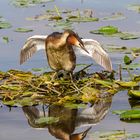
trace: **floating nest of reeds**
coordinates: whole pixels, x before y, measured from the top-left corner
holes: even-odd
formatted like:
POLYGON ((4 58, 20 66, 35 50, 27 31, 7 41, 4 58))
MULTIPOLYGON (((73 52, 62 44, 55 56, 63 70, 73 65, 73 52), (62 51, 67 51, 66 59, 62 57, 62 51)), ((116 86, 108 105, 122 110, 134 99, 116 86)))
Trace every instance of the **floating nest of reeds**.
POLYGON ((18 70, 10 70, 6 72, 0 72, 0 94, 1 102, 6 105, 13 106, 29 106, 39 104, 59 104, 72 103, 77 104, 83 103, 81 104, 90 103, 88 102, 93 103, 98 99, 103 98, 101 97, 106 96, 114 94, 123 88, 127 88, 127 89, 132 87, 137 86, 138 82, 132 81, 127 82, 114 80, 113 75, 113 73, 106 72, 106 71, 99 73, 93 73, 89 74, 84 71, 84 69, 77 72, 74 75, 73 81, 69 78, 67 78, 60 74, 59 78, 55 80, 52 80, 52 75, 55 73, 51 72, 46 72, 42 74, 38 75, 34 74, 30 72, 26 72, 18 70))

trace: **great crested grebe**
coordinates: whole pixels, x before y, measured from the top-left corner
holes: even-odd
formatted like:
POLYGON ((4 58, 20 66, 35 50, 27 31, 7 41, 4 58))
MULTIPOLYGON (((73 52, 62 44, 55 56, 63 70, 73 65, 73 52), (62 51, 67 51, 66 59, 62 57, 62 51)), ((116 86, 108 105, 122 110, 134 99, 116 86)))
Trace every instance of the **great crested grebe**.
POLYGON ((36 35, 29 38, 28 38, 25 44, 21 50, 20 57, 20 64, 24 63, 28 59, 37 51, 43 49, 45 49, 49 65, 55 72, 58 72, 60 70, 64 70, 68 72, 72 73, 75 68, 76 64, 76 57, 75 53, 77 52, 76 49, 79 48, 80 48, 78 52, 84 55, 90 56, 91 57, 100 65, 105 68, 105 70, 112 72, 112 64, 110 59, 108 55, 103 49, 100 44, 100 43, 92 39, 80 39, 80 37, 76 33, 71 30, 65 30, 63 33, 55 32, 49 35, 50 36, 36 35))

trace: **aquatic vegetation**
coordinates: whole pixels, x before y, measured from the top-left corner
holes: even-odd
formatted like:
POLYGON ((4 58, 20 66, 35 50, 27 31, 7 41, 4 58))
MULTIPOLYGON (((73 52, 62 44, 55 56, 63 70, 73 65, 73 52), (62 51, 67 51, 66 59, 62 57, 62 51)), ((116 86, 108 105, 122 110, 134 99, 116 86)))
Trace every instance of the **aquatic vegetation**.
POLYGON ((124 130, 115 130, 113 131, 105 132, 103 132, 99 131, 101 132, 96 132, 91 135, 93 135, 93 139, 104 140, 119 140, 128 139, 132 139, 139 138, 140 136, 139 134, 135 134, 129 133, 124 130))
POLYGON ((123 40, 137 39, 140 38, 140 35, 136 33, 123 32, 119 31, 119 29, 117 27, 111 26, 110 25, 108 26, 101 27, 97 30, 93 30, 89 32, 93 34, 98 34, 111 37, 118 37, 123 40))
POLYGON ((140 13, 140 4, 130 4, 132 5, 128 5, 127 9, 130 10, 134 11, 138 13, 140 13))
POLYGON ((27 7, 37 5, 35 4, 40 4, 53 1, 54 0, 11 0, 13 5, 17 7, 27 7))
POLYGON ((69 17, 66 19, 67 21, 76 22, 90 22, 99 21, 99 18, 89 17, 84 17, 72 16, 74 17, 69 17))
POLYGON ((127 66, 128 65, 132 63, 132 60, 130 58, 130 56, 129 58, 126 54, 124 57, 124 62, 127 66))
POLYGON ((138 90, 129 90, 128 93, 129 96, 136 99, 140 99, 140 91, 138 90))
POLYGON ((33 30, 32 29, 22 28, 18 28, 14 30, 16 31, 14 32, 22 32, 23 33, 28 32, 32 32, 33 30))
POLYGON ((9 39, 6 35, 5 37, 4 35, 3 40, 5 43, 9 43, 9 39))
POLYGON ((67 29, 73 29, 72 24, 72 22, 66 21, 60 20, 62 21, 58 21, 55 23, 53 22, 48 25, 52 27, 55 29, 64 29, 62 30, 67 29))
POLYGON ((7 29, 12 27, 13 26, 2 17, 0 17, 0 29, 7 29))
POLYGON ((119 13, 113 13, 109 16, 103 18, 102 20, 105 21, 117 20, 121 20, 126 19, 126 18, 123 13, 117 12, 119 13))
POLYGON ((53 72, 47 72, 43 74, 39 75, 32 74, 31 72, 25 72, 17 70, 10 70, 6 72, 0 72, 0 81, 1 79, 0 88, 0 94, 3 104, 13 106, 29 106, 42 103, 51 104, 58 104, 63 105, 61 104, 71 107, 83 107, 85 106, 81 104, 89 103, 87 102, 93 103, 97 100, 101 98, 102 94, 107 93, 111 95, 117 93, 118 91, 126 89, 126 90, 131 91, 134 87, 138 87, 139 86, 139 82, 140 80, 136 79, 136 78, 131 81, 121 81, 115 80, 111 77, 112 73, 102 72, 104 73, 95 73, 91 74, 90 78, 87 73, 85 71, 81 71, 81 69, 79 72, 75 73, 75 78, 77 79, 74 84, 68 79, 64 77, 59 77, 61 78, 54 81, 51 80, 51 76, 53 75, 53 72))
POLYGON ((54 9, 48 10, 43 14, 37 15, 34 17, 29 17, 25 19, 29 20, 33 20, 37 21, 40 20, 48 20, 49 22, 49 26, 52 26, 53 28, 62 29, 72 29, 73 27, 72 28, 73 23, 78 22, 94 22, 99 20, 99 18, 93 17, 92 16, 92 10, 83 10, 75 9, 77 10, 60 9, 56 6, 54 6, 54 9))
POLYGON ((138 109, 133 109, 131 110, 117 110, 113 111, 113 114, 119 115, 120 116, 120 120, 128 122, 140 122, 140 110, 138 109))
POLYGON ((90 31, 90 33, 99 34, 107 35, 111 35, 115 34, 119 32, 117 27, 111 26, 106 26, 102 27, 97 30, 90 31))

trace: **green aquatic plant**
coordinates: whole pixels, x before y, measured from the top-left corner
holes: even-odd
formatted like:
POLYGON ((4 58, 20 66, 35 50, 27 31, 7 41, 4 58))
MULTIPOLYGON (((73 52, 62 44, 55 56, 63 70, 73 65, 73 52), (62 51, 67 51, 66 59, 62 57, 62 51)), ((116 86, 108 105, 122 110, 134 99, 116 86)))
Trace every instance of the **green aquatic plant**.
POLYGON ((22 28, 18 28, 14 30, 16 31, 14 32, 22 32, 20 33, 32 32, 33 30, 32 29, 22 28))
POLYGON ((101 132, 103 131, 95 132, 92 134, 93 139, 100 140, 117 140, 132 139, 139 138, 140 136, 139 134, 137 134, 129 133, 124 130, 111 130, 113 131, 101 132))
POLYGON ((99 21, 99 18, 91 17, 81 17, 75 16, 71 16, 66 19, 67 21, 76 22, 92 22, 99 21))
POLYGON ((40 4, 53 1, 54 0, 11 0, 13 5, 17 7, 27 7, 37 5, 35 4, 40 4))
MULTIPOLYGON (((67 104, 67 106, 78 106, 76 107, 82 106, 77 104, 77 100, 80 103, 94 102, 99 96, 102 92, 102 86, 103 88, 103 92, 104 90, 108 91, 108 90, 113 88, 110 83, 115 84, 112 80, 109 82, 104 81, 100 80, 100 75, 96 74, 94 74, 90 77, 89 78, 85 77, 81 78, 81 74, 77 72, 75 76, 77 80, 76 80, 74 85, 69 79, 62 77, 53 81, 51 79, 53 72, 49 72, 39 75, 32 74, 31 72, 26 72, 15 70, 8 70, 10 71, 3 73, 2 71, 0 74, 1 83, 0 84, 0 94, 3 104, 9 105, 12 106, 21 106, 32 105, 37 104, 42 102, 47 103, 67 104)), ((104 77, 104 78, 109 80, 110 79, 105 76, 105 77, 102 75, 102 79, 104 77)), ((86 77, 86 72, 85 75, 86 77)))
POLYGON ((91 30, 90 33, 94 34, 105 35, 103 36, 114 37, 118 37, 123 40, 127 40, 136 39, 140 38, 140 35, 136 33, 123 32, 119 31, 120 30, 116 27, 112 26, 108 25, 110 26, 105 26, 98 28, 100 29, 95 30, 91 30))
POLYGON ((90 31, 90 33, 99 34, 107 35, 111 35, 115 34, 119 32, 117 27, 111 26, 106 26, 102 27, 97 30, 90 31))
POLYGON ((138 122, 136 121, 140 122, 140 110, 139 109, 135 110, 137 109, 133 109, 131 110, 117 110, 113 111, 113 113, 120 116, 120 120, 122 120, 128 122, 133 122, 135 121, 138 122))
POLYGON ((127 9, 130 10, 134 11, 138 13, 140 13, 140 4, 130 4, 132 5, 128 5, 127 9))
MULTIPOLYGON (((97 100, 102 98, 102 94, 106 93, 111 96, 112 95, 116 94, 118 91, 123 90, 127 90, 132 93, 137 93, 133 89, 137 87, 139 87, 140 78, 138 76, 133 78, 129 81, 117 80, 114 79, 113 72, 111 73, 107 72, 95 73, 88 74, 85 70, 91 66, 91 65, 85 66, 87 67, 85 67, 74 74, 74 79, 75 77, 74 85, 71 81, 70 78, 66 77, 63 76, 63 73, 60 73, 58 79, 52 81, 53 72, 46 72, 42 74, 42 73, 37 75, 30 72, 26 72, 17 70, 10 70, 6 72, 0 72, 0 96, 3 104, 11 106, 28 106, 45 103, 46 104, 55 104, 64 105, 71 108, 80 108, 85 106, 83 105, 89 103, 93 103, 97 100)), ((36 71, 40 71, 40 69, 36 71)))
POLYGON ((126 18, 123 13, 117 12, 119 13, 113 13, 109 16, 104 17, 102 20, 105 21, 117 20, 121 20, 126 19, 126 18))

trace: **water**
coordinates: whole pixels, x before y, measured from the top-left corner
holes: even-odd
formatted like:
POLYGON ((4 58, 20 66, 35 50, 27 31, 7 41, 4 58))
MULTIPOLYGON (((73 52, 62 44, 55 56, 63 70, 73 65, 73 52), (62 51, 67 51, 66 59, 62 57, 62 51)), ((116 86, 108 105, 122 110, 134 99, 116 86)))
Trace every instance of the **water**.
MULTIPOLYGON (((140 23, 139 25, 140 14, 133 11, 127 11, 127 4, 139 3, 139 0, 126 0, 114 2, 113 0, 82 0, 76 0, 73 2, 70 0, 62 0, 61 2, 58 0, 45 4, 45 7, 42 7, 43 4, 28 8, 16 8, 12 5, 10 0, 0 0, 0 16, 2 16, 13 25, 11 29, 0 29, 0 70, 5 71, 12 69, 30 70, 33 68, 38 68, 48 66, 46 60, 45 54, 43 51, 39 52, 32 57, 28 62, 21 66, 19 64, 19 56, 20 50, 24 43, 26 39, 30 36, 37 34, 49 34, 54 31, 55 31, 52 27, 48 26, 48 21, 45 20, 41 21, 29 21, 25 19, 28 17, 32 17, 40 14, 44 12, 48 9, 53 9, 55 4, 61 9, 93 9, 96 17, 102 18, 115 12, 119 12, 123 13, 126 17, 126 19, 122 20, 106 21, 102 21, 90 23, 74 23, 74 29, 78 34, 84 38, 92 38, 98 40, 102 44, 113 44, 122 46, 133 47, 139 47, 140 39, 124 41, 117 38, 112 38, 95 35, 89 33, 90 30, 96 29, 101 26, 109 25, 113 25, 118 27, 121 31, 136 32, 140 32, 140 23), (28 33, 18 33, 13 31, 19 27, 30 28, 35 31, 28 33), (7 35, 10 40, 8 44, 3 42, 2 37, 7 35)), ((45 126, 45 128, 35 128, 34 124, 31 125, 30 116, 32 121, 36 119, 32 113, 31 114, 32 110, 43 113, 42 106, 24 109, 19 107, 15 108, 9 108, 3 105, 0 109, 0 140, 38 140, 38 139, 45 140, 53 140, 57 136, 52 132, 57 130, 60 135, 63 129, 59 132, 56 126, 45 126)), ((61 111, 69 113, 69 116, 75 116, 75 118, 61 121, 60 125, 68 126, 65 129, 68 129, 69 133, 75 133, 83 131, 90 126, 93 126, 88 135, 85 139, 89 140, 92 139, 92 133, 98 131, 123 130, 133 133, 140 133, 140 123, 129 123, 121 122, 118 116, 112 114, 111 111, 117 109, 129 109, 131 108, 128 102, 128 97, 126 92, 121 92, 113 97, 112 104, 110 103, 105 110, 107 111, 102 113, 102 117, 96 121, 92 118, 90 122, 88 117, 85 120, 80 118, 80 113, 83 110, 70 110, 56 107, 52 108, 57 111, 61 111), (65 121, 69 122, 70 128, 65 121), (92 125, 97 123, 98 121, 97 125, 92 125)), ((124 54, 122 53, 114 53, 110 55, 113 63, 113 67, 116 71, 119 63, 122 63, 124 54)), ((77 61, 77 63, 92 63, 92 60, 85 59, 80 57, 77 61)), ((90 69, 93 71, 98 71, 103 69, 96 65, 90 69)), ((46 115, 52 111, 51 108, 47 109, 45 108, 46 115)), ((54 114, 50 114, 59 116, 61 114, 54 114)), ((124 75, 128 75, 125 72, 124 75)))

